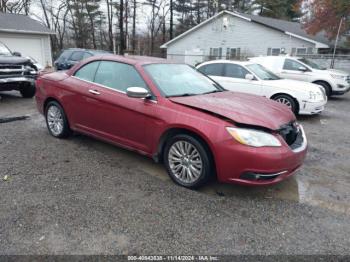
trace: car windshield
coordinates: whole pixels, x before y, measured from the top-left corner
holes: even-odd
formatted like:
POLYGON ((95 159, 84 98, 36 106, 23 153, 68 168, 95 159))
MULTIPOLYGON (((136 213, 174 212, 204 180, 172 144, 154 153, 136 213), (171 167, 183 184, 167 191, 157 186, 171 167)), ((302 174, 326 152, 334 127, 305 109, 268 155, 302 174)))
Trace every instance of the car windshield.
POLYGON ((265 80, 277 80, 281 78, 279 77, 264 67, 258 64, 248 64, 250 65, 245 66, 260 78, 260 79, 265 80))
POLYGON ((187 65, 181 64, 152 64, 144 66, 146 71, 150 76, 157 86, 161 92, 165 97, 188 96, 219 92, 223 91, 224 89, 214 82, 193 68, 187 65))
POLYGON ((6 56, 10 56, 12 55, 10 51, 4 44, 0 43, 0 55, 6 56))
POLYGON ((301 58, 297 59, 297 60, 309 66, 314 69, 323 70, 325 70, 325 68, 321 67, 317 64, 307 59, 303 58, 301 58))

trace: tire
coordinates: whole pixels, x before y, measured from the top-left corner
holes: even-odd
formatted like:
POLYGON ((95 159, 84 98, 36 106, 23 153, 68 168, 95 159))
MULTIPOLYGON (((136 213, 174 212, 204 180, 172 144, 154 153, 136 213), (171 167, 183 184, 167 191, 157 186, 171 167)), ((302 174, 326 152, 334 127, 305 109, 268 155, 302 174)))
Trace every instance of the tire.
POLYGON ((195 189, 207 183, 213 174, 213 162, 206 146, 199 140, 189 135, 184 134, 180 134, 170 138, 165 147, 163 154, 163 158, 165 166, 169 175, 174 182, 186 188, 195 189))
POLYGON ((293 113, 296 114, 298 113, 298 107, 297 103, 291 96, 282 94, 280 95, 278 95, 272 98, 275 101, 285 105, 289 108, 290 108, 293 113))
POLYGON ((49 131, 49 132, 53 137, 60 138, 64 138, 68 137, 71 133, 66 115, 63 109, 59 103, 55 101, 50 101, 47 105, 45 109, 45 116, 47 127, 49 131))
POLYGON ((22 84, 19 91, 20 91, 21 94, 23 98, 33 98, 35 94, 36 90, 35 85, 33 84, 22 84))
POLYGON ((332 96, 332 91, 331 87, 328 83, 320 81, 317 81, 313 83, 321 86, 325 89, 326 94, 328 98, 332 96))

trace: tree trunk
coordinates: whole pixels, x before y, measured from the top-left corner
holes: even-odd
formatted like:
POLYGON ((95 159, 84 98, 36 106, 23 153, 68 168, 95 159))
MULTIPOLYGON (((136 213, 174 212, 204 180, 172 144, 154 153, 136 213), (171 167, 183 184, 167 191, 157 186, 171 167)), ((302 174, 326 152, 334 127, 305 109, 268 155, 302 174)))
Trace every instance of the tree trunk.
POLYGON ((134 0, 133 3, 133 21, 132 38, 132 51, 135 56, 136 44, 136 7, 137 3, 136 0, 134 0))
POLYGON ((124 53, 125 46, 124 31, 124 12, 124 1, 122 0, 120 0, 119 15, 119 22, 120 38, 120 43, 119 48, 120 48, 119 52, 122 56, 124 53))
POLYGON ((173 20, 174 16, 173 12, 174 8, 173 4, 174 6, 173 0, 170 0, 170 40, 173 39, 174 36, 173 31, 173 20))

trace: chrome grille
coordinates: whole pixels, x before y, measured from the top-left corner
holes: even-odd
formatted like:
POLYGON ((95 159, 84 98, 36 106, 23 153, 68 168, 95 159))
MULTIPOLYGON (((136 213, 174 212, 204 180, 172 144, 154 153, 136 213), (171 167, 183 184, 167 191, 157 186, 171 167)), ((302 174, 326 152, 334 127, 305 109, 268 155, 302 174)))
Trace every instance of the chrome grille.
POLYGON ((6 65, 2 64, 1 66, 0 64, 0 75, 4 76, 5 75, 23 75, 25 70, 23 65, 6 65))

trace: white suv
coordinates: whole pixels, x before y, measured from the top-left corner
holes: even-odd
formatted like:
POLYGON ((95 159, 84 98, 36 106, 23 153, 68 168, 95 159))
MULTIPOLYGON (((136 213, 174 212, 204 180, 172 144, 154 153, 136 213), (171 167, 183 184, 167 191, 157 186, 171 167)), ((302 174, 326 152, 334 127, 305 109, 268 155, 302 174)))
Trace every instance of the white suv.
POLYGON ((259 64, 250 62, 240 62, 224 60, 215 60, 198 65, 197 68, 202 73, 207 75, 226 89, 228 90, 252 94, 266 97, 286 105, 295 113, 311 115, 319 113, 323 111, 324 107, 327 102, 327 98, 322 87, 318 85, 306 82, 282 79, 259 64))
POLYGON ((328 97, 332 95, 340 95, 344 94, 350 90, 350 74, 343 71, 331 69, 325 69, 321 67, 315 63, 307 59, 298 57, 282 56, 268 56, 264 57, 256 57, 248 59, 253 62, 258 63, 269 69, 280 77, 284 78, 297 80, 315 83, 323 86, 325 90, 328 97))

